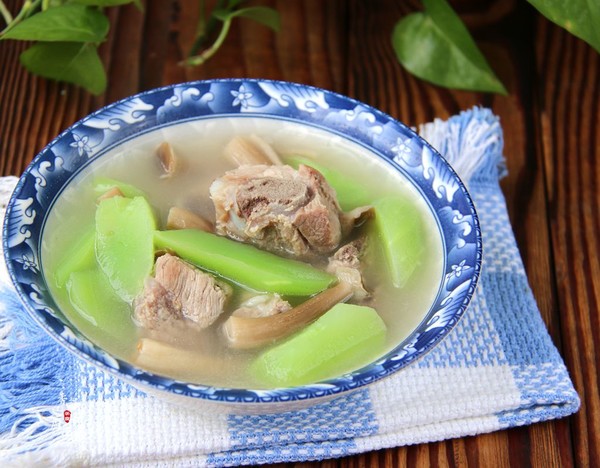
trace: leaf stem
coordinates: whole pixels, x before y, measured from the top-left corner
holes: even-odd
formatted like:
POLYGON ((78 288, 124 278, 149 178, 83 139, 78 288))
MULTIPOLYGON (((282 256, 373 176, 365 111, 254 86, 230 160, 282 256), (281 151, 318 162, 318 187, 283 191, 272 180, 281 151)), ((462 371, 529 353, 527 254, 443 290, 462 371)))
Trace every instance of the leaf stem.
MULTIPOLYGON (((20 22, 28 17, 37 10, 42 1, 43 0, 26 0, 23 5, 21 9, 15 17, 7 25, 0 33, 0 39, 3 34, 9 31, 20 22)), ((0 0, 0 4, 3 8, 5 6, 2 0, 0 0)))
POLYGON ((195 66, 200 65, 204 63, 212 57, 218 50, 221 46, 225 40, 229 31, 231 23, 231 17, 230 19, 225 20, 217 38, 211 46, 198 55, 188 57, 183 63, 184 65, 195 66))
MULTIPOLYGON (((206 11, 205 0, 200 0, 200 16, 197 28, 195 41, 191 48, 189 55, 190 58, 198 53, 198 52, 215 30, 217 25, 218 20, 214 15, 210 15, 206 20, 206 11)), ((225 8, 225 0, 218 0, 213 10, 219 10, 225 8)))
POLYGON ((206 33, 206 9, 205 0, 199 0, 199 12, 200 10, 199 18, 196 30, 196 39, 203 37, 206 33))
POLYGON ((5 22, 7 26, 13 21, 13 19, 12 15, 2 0, 0 0, 0 13, 4 19, 5 22))

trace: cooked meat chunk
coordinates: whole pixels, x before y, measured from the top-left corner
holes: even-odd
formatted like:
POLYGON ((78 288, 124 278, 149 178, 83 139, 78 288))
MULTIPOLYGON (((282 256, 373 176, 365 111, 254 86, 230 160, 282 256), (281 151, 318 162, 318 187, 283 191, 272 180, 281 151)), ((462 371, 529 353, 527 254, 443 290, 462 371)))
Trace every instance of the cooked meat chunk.
POLYGON ((151 329, 158 328, 163 322, 186 319, 192 322, 199 328, 205 328, 211 325, 219 316, 223 312, 227 298, 230 292, 228 286, 218 283, 212 276, 197 269, 177 257, 170 254, 165 254, 158 258, 155 265, 155 277, 146 281, 144 291, 136 299, 134 305, 134 313, 137 320, 144 326, 151 329))
POLYGON ((150 277, 146 279, 143 292, 134 299, 134 315, 138 323, 145 328, 152 330, 159 329, 166 325, 171 325, 177 322, 181 317, 181 305, 175 298, 172 292, 168 291, 157 281, 154 278, 150 277))
POLYGON ((175 256, 167 254, 157 258, 155 269, 155 279, 168 290, 172 292, 177 301, 181 303, 181 310, 184 317, 198 324, 201 328, 205 328, 212 324, 224 310, 227 294, 223 285, 218 284, 212 275, 203 272, 175 256))
POLYGON ((363 237, 341 246, 329 260, 327 271, 337 276, 340 281, 348 283, 352 288, 354 292, 354 298, 358 300, 364 299, 370 296, 363 284, 360 259, 364 251, 365 245, 365 241, 363 237))
POLYGON ((232 314, 233 316, 249 317, 253 318, 270 316, 285 312, 291 309, 291 305, 277 294, 273 294, 271 295, 261 295, 255 296, 242 303, 232 314))
POLYGON ((360 259, 364 251, 366 245, 365 238, 361 237, 346 244, 339 248, 330 259, 330 265, 333 264, 356 268, 360 268, 360 259))
POLYGON ((227 236, 237 240, 253 243, 264 249, 300 257, 309 256, 313 253, 329 253, 339 245, 342 237, 342 219, 345 219, 337 201, 335 192, 320 173, 311 167, 301 165, 297 171, 288 166, 244 165, 227 173, 211 185, 210 191, 216 212, 216 230, 218 234, 227 236))

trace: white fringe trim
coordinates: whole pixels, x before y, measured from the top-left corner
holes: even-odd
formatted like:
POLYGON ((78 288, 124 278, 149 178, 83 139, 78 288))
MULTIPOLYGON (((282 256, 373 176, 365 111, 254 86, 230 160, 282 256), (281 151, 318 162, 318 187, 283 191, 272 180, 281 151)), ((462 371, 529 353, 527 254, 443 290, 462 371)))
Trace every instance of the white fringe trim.
POLYGON ((28 409, 14 424, 11 430, 0 436, 0 457, 3 467, 28 467, 73 466, 70 453, 75 451, 77 447, 67 447, 65 428, 66 424, 63 420, 63 412, 61 408, 40 406, 28 409), (19 428, 20 425, 27 422, 31 423, 26 429, 19 428))
POLYGON ((486 150, 493 145, 498 144, 501 139, 500 123, 496 120, 492 122, 478 119, 470 119, 466 126, 462 128, 461 123, 436 119, 432 122, 419 126, 419 132, 422 137, 438 150, 456 171, 463 181, 468 182, 482 163, 482 157, 486 154, 486 150))
POLYGON ((14 189, 19 179, 13 176, 0 177, 0 211, 3 216, 7 204, 14 189))

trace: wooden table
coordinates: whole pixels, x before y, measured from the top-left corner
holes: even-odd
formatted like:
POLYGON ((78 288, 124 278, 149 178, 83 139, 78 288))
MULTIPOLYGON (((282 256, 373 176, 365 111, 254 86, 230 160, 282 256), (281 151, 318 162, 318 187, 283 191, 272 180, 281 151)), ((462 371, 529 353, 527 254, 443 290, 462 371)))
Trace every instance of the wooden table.
MULTIPOLYGON (((553 339, 562 354, 582 400, 581 410, 572 417, 515 429, 437 443, 389 449, 321 463, 325 466, 531 466, 548 467, 592 466, 600 461, 600 243, 600 56, 592 48, 544 19, 524 1, 500 0, 481 3, 467 0, 453 2, 510 93, 506 96, 454 91, 432 86, 409 75, 396 61, 389 39, 393 25, 402 16, 419 8, 419 1, 355 0, 273 0, 260 3, 275 7, 281 13, 282 31, 276 34, 247 20, 238 21, 218 56, 200 68, 188 69, 178 65, 191 46, 198 11, 197 0, 146 0, 144 15, 131 6, 110 10, 111 34, 100 50, 109 74, 109 90, 95 98, 83 90, 33 77, 17 64, 23 44, 11 41, 0 42, 0 175, 20 174, 36 153, 63 129, 101 106, 148 88, 189 80, 222 77, 255 77, 287 80, 315 85, 357 98, 413 126, 438 117, 444 118, 475 105, 489 106, 502 120, 509 175, 502 183, 516 236, 535 297, 553 339)), ((21 1, 7 2, 14 11, 21 1)))

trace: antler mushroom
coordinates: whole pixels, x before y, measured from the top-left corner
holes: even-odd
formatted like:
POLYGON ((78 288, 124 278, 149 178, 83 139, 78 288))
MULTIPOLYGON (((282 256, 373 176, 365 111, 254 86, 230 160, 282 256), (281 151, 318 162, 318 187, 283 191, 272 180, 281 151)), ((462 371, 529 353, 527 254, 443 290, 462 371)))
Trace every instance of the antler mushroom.
POLYGON ((266 317, 254 317, 230 316, 222 327, 231 348, 238 349, 252 349, 269 343, 290 335, 321 316, 337 303, 348 300, 353 295, 353 289, 347 282, 340 282, 335 286, 316 295, 299 305, 286 312, 266 317))

